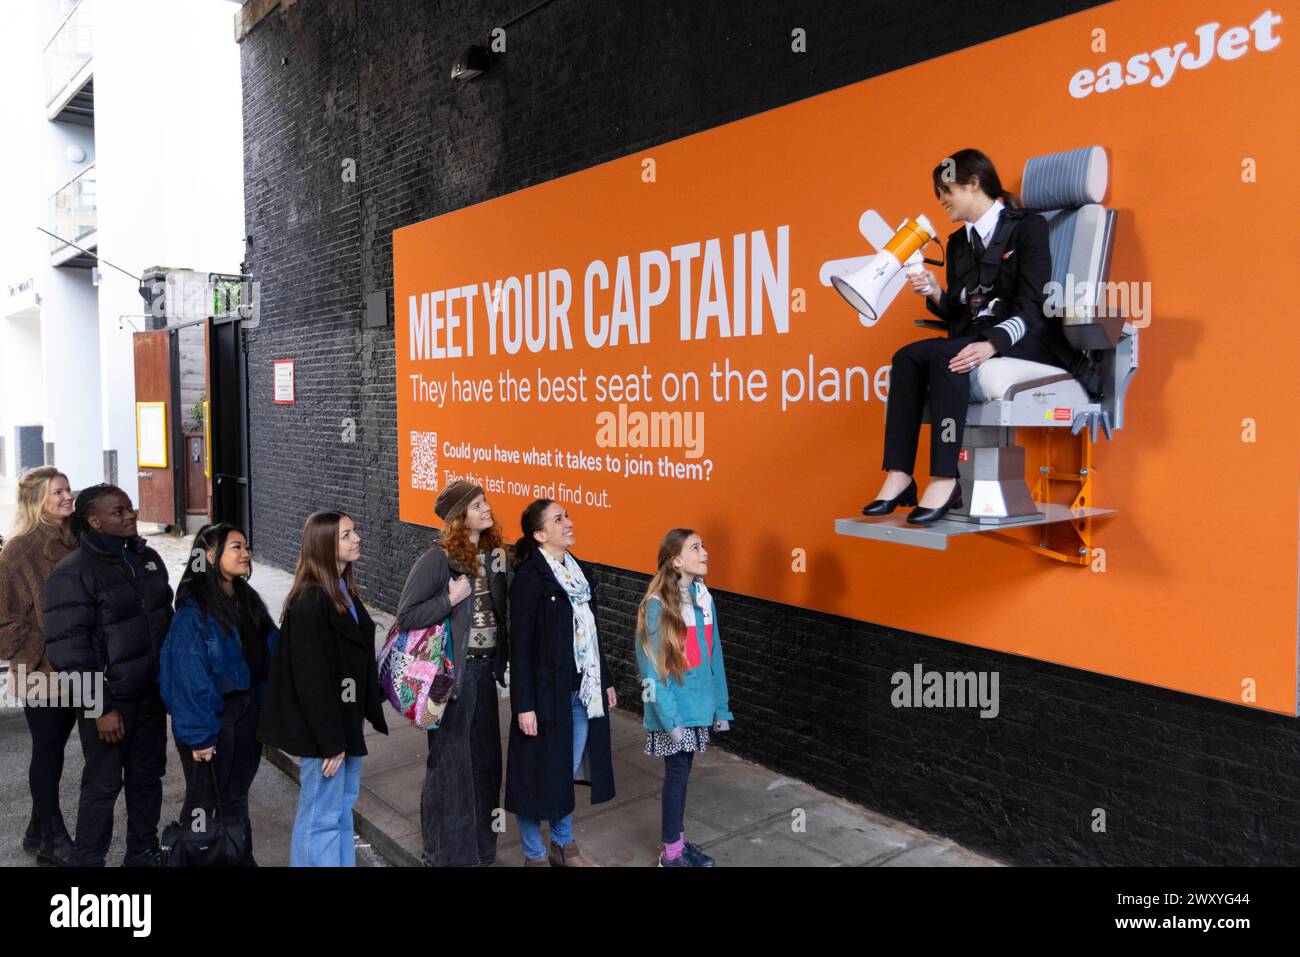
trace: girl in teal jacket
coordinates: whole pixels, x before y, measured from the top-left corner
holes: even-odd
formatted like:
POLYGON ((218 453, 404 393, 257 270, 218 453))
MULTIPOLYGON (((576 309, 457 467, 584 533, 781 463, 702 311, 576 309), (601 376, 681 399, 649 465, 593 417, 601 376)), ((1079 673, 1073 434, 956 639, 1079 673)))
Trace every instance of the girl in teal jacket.
POLYGON ((711 731, 727 731, 732 720, 714 603, 703 582, 709 556, 699 535, 690 529, 670 530, 659 545, 657 570, 638 609, 636 652, 643 690, 644 722, 647 732, 645 754, 664 758, 661 837, 664 846, 659 867, 713 866, 714 861, 695 844, 685 841, 684 818, 687 784, 695 753, 706 750, 711 731))

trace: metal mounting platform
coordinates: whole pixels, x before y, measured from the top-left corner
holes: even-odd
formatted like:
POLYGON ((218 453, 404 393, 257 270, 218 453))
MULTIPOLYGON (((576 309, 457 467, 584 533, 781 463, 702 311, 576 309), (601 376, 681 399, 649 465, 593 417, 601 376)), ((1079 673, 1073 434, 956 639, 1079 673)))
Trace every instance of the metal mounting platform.
POLYGON ((1039 515, 995 525, 945 519, 928 526, 909 525, 906 520, 906 509, 882 518, 855 517, 835 519, 835 530, 838 534, 938 550, 946 550, 949 538, 962 535, 996 532, 1013 528, 1073 521, 1116 513, 1116 509, 1086 507, 1074 509, 1064 505, 1039 503, 1039 515))

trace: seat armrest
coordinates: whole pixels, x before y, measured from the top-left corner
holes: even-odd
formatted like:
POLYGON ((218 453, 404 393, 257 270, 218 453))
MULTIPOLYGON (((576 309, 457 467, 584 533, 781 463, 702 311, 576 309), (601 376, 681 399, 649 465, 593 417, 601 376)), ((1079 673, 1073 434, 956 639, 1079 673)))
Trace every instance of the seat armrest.
POLYGON ((1053 383, 1072 380, 1074 378, 1070 373, 1063 371, 1058 375, 1051 375, 1025 381, 1014 385, 1009 388, 1003 398, 1004 401, 1012 399, 1021 393, 1053 383))
POLYGON ((948 327, 947 324, 940 321, 919 319, 914 321, 914 325, 921 328, 933 329, 943 331, 947 331, 948 327))

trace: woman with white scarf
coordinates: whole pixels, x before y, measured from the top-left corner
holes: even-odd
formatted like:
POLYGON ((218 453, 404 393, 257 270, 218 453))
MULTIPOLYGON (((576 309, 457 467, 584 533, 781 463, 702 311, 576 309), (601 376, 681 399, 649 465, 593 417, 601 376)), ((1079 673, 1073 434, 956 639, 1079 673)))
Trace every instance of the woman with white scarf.
POLYGON ((608 712, 618 704, 599 638, 599 618, 593 569, 568 552, 574 542, 573 523, 562 504, 542 498, 530 504, 521 517, 523 536, 514 548, 515 576, 510 589, 510 695, 515 720, 510 728, 505 807, 517 816, 526 866, 594 866, 582 857, 573 838, 574 782, 590 784, 592 805, 611 800, 614 793, 608 712), (550 849, 542 843, 541 821, 550 821, 550 849))

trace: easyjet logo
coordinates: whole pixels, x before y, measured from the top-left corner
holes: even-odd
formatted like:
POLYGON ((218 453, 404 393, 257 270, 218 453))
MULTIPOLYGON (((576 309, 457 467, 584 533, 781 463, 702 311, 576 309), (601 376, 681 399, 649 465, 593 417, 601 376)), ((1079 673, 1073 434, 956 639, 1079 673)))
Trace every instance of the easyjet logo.
POLYGON ((1283 21, 1281 16, 1267 10, 1247 26, 1232 26, 1220 32, 1221 23, 1211 22, 1196 28, 1193 41, 1181 41, 1174 45, 1132 55, 1122 64, 1117 60, 1105 63, 1095 71, 1085 68, 1075 73, 1067 86, 1072 97, 1083 98, 1093 93, 1106 93, 1128 86, 1147 83, 1156 88, 1165 87, 1179 70, 1194 70, 1203 68, 1216 58, 1223 60, 1235 60, 1247 54, 1251 48, 1263 52, 1276 48, 1282 40, 1274 30, 1283 21))

